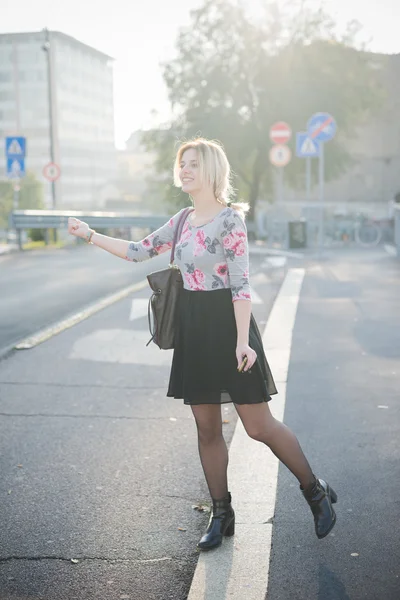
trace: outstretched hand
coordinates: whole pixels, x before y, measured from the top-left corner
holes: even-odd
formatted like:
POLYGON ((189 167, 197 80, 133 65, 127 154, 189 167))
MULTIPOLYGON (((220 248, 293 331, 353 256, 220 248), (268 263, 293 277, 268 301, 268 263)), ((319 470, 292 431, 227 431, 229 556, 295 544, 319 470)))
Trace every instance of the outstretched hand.
POLYGON ((83 238, 87 237, 89 229, 89 225, 86 223, 74 217, 70 217, 68 220, 68 233, 77 237, 83 238))

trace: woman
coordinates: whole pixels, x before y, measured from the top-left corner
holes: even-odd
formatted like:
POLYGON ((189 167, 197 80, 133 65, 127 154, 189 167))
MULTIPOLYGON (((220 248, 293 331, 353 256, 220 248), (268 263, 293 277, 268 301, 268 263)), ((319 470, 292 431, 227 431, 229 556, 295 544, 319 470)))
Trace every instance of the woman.
MULTIPOLYGON (((335 492, 322 479, 316 479, 295 435, 287 427, 272 416, 268 403, 277 391, 264 352, 260 334, 251 312, 251 300, 249 284, 247 236, 244 215, 248 208, 247 204, 231 202, 230 167, 223 149, 218 143, 200 138, 182 145, 177 152, 174 169, 174 184, 190 195, 195 208, 188 215, 176 247, 176 263, 181 270, 185 284, 180 299, 175 346, 167 396, 183 399, 191 407, 197 427, 200 458, 213 504, 208 527, 197 547, 205 550, 220 546, 223 536, 234 535, 235 517, 227 482, 228 451, 222 432, 221 403, 233 402, 246 431, 250 437, 267 445, 295 476, 314 516, 316 534, 320 539, 329 534, 337 519, 332 505, 337 499, 335 492)), ((142 261, 170 250, 181 210, 166 224, 140 242, 131 242, 98 234, 85 223, 73 218, 69 218, 69 232, 118 256, 134 262, 142 261)))

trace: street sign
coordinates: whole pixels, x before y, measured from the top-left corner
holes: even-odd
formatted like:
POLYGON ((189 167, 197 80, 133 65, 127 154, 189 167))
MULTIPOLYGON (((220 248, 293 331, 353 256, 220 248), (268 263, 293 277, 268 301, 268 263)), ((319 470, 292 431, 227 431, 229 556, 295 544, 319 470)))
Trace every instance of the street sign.
POLYGON ((312 139, 307 132, 298 132, 296 135, 296 155, 301 158, 314 157, 319 157, 319 143, 316 139, 312 139))
POLYGON ((26 137, 14 136, 12 137, 6 137, 5 141, 6 155, 7 158, 15 158, 17 159, 24 158, 26 154, 26 137))
POLYGON ((12 179, 17 179, 21 178, 25 176, 25 162, 24 158, 7 158, 7 176, 12 179))
POLYGON ((291 158, 291 152, 290 148, 284 145, 276 145, 271 148, 269 153, 269 157, 270 161, 274 166, 281 167, 285 166, 290 162, 291 158))
POLYGON ((273 143, 278 144, 285 144, 291 138, 292 132, 290 127, 287 123, 283 122, 277 122, 271 127, 270 132, 270 138, 273 143))
POLYGON ((43 169, 43 176, 48 180, 52 182, 57 180, 60 176, 61 172, 60 168, 56 163, 50 162, 43 169))
POLYGON ((307 126, 307 130, 310 137, 318 142, 326 142, 332 139, 336 133, 337 127, 336 123, 333 117, 328 113, 315 113, 309 120, 307 126))

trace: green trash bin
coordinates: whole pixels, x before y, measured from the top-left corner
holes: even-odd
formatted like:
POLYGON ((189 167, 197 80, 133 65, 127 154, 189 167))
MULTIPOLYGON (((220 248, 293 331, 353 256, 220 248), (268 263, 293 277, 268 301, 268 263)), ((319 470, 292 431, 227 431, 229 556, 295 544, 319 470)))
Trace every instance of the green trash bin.
POLYGON ((305 220, 300 220, 298 221, 291 221, 288 223, 289 231, 289 248, 294 249, 307 248, 307 225, 305 220))

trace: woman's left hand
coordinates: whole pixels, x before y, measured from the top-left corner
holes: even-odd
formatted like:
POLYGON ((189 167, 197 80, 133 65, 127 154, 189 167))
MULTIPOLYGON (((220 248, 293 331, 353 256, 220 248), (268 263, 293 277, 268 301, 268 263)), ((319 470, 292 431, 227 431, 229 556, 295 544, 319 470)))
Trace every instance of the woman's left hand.
POLYGON ((257 359, 257 354, 250 346, 245 344, 237 345, 236 352, 236 356, 238 363, 238 369, 242 363, 245 355, 248 359, 243 371, 248 371, 254 364, 257 359))

